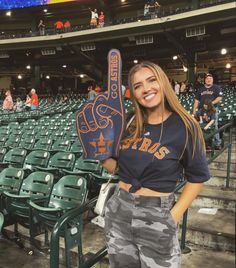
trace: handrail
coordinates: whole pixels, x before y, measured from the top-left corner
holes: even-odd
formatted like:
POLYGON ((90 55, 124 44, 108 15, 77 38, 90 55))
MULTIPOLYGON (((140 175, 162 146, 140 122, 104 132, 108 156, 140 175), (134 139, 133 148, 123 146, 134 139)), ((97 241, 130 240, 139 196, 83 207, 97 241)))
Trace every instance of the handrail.
POLYGON ((73 218, 84 213, 86 211, 90 209, 95 205, 97 201, 97 197, 94 198, 90 200, 82 206, 71 210, 66 213, 58 220, 53 229, 51 234, 50 253, 50 268, 58 268, 59 266, 59 242, 60 232, 68 221, 73 218))

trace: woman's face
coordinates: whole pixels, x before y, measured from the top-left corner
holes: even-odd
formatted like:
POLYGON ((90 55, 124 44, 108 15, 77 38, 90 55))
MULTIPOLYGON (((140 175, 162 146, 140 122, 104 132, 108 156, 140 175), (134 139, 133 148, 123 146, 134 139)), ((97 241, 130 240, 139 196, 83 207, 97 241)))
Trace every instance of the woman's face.
POLYGON ((208 105, 206 104, 203 105, 203 106, 206 111, 208 109, 208 105))
POLYGON ((132 84, 133 84, 134 96, 138 103, 147 109, 155 110, 159 108, 161 103, 162 103, 162 98, 160 88, 160 86, 154 74, 149 68, 143 67, 143 68, 139 70, 134 74, 132 84))

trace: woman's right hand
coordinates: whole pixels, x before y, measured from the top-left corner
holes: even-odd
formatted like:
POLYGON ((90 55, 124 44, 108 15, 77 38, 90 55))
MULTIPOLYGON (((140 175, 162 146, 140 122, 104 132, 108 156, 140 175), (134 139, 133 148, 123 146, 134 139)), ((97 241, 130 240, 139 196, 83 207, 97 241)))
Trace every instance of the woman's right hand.
POLYGON ((105 168, 109 173, 113 174, 115 173, 117 165, 117 161, 113 158, 108 158, 102 161, 101 162, 101 163, 104 169, 105 168))

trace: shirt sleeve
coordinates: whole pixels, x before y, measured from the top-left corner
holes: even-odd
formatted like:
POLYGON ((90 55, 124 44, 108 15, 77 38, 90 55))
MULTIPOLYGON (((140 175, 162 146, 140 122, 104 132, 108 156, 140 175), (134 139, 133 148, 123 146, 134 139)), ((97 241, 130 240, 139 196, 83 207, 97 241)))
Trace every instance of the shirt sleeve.
POLYGON ((181 161, 182 164, 184 169, 185 178, 186 178, 188 182, 195 183, 202 183, 210 179, 210 177, 207 160, 206 161, 206 156, 199 141, 197 142, 194 155, 193 156, 192 149, 192 140, 191 136, 190 136, 181 161))
POLYGON ((222 90, 220 86, 215 86, 214 94, 215 98, 220 97, 224 96, 223 95, 223 94, 222 90))

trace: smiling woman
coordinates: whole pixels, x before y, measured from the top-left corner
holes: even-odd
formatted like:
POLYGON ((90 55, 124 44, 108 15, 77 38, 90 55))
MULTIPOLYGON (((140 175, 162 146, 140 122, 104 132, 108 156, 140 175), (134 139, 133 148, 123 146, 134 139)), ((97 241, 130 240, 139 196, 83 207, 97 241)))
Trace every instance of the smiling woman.
POLYGON ((121 142, 119 157, 115 159, 110 158, 103 161, 103 166, 112 174, 118 164, 120 181, 114 195, 107 203, 105 221, 105 229, 110 263, 110 267, 120 268, 127 267, 145 268, 150 267, 162 267, 177 268, 181 267, 181 252, 178 240, 178 224, 185 211, 196 197, 202 188, 203 183, 209 179, 209 174, 204 149, 205 148, 201 131, 197 123, 180 104, 171 86, 167 77, 161 68, 152 62, 144 62, 134 66, 129 73, 129 85, 135 113, 134 119, 129 125, 121 142), (187 182, 178 200, 175 203, 174 189, 184 170, 187 182))

